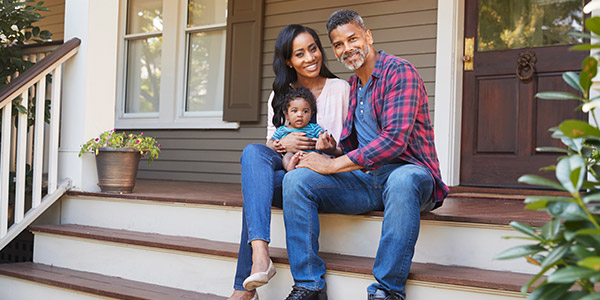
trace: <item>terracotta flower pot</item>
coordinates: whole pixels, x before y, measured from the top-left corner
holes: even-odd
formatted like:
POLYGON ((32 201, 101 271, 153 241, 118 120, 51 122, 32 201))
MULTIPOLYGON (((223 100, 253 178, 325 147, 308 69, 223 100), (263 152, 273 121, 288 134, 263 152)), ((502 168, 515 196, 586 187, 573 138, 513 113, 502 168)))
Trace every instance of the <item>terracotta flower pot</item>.
POLYGON ((116 149, 110 148, 98 148, 98 153, 96 156, 96 161, 98 176, 99 186, 102 192, 115 193, 131 193, 135 185, 136 178, 139 162, 141 157, 140 152, 134 149, 126 148, 120 148, 116 149))

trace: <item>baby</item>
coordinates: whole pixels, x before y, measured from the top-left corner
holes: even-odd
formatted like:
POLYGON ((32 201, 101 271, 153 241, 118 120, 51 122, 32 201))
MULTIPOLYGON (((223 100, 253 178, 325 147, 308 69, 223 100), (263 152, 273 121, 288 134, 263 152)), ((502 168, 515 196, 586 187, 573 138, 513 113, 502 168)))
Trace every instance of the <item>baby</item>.
MULTIPOLYGON (((316 100, 313 94, 306 88, 300 87, 298 88, 292 88, 284 97, 284 112, 288 125, 278 127, 270 139, 277 141, 293 132, 302 132, 306 133, 306 137, 317 139, 332 139, 328 133, 322 134, 324 131, 318 124, 309 122, 316 113, 316 100)), ((298 162, 298 156, 293 153, 287 152, 283 157, 282 163, 287 172, 294 169, 298 162)), ((320 152, 317 150, 306 150, 309 151, 315 151, 320 152)))

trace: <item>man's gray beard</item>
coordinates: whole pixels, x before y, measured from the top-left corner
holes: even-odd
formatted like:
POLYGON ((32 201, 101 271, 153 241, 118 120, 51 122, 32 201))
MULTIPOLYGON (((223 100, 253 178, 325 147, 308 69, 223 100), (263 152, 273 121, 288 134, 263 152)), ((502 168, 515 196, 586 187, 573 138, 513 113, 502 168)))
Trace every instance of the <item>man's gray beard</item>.
POLYGON ((364 63, 366 59, 370 52, 370 47, 366 46, 366 47, 362 49, 358 49, 346 55, 342 55, 339 59, 336 55, 336 59, 341 63, 348 69, 352 71, 354 71, 360 68, 364 63), (358 52, 359 58, 355 65, 353 65, 346 63, 344 59, 347 57, 351 56, 356 52, 358 52))

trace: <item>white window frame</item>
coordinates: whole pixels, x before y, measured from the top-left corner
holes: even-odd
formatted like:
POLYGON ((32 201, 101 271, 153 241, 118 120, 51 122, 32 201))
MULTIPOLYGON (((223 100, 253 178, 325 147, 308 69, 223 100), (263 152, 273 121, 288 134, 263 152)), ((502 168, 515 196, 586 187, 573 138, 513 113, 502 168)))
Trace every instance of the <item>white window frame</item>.
POLYGON ((193 27, 187 28, 187 0, 163 0, 163 19, 160 90, 159 113, 124 113, 126 95, 127 49, 127 39, 143 36, 157 36, 161 33, 126 34, 128 0, 120 1, 119 50, 118 74, 115 124, 115 128, 156 129, 236 129, 240 128, 239 122, 226 122, 222 120, 222 110, 219 114, 200 112, 185 112, 187 69, 187 58, 188 41, 187 34, 199 31, 223 29, 227 24, 193 27))

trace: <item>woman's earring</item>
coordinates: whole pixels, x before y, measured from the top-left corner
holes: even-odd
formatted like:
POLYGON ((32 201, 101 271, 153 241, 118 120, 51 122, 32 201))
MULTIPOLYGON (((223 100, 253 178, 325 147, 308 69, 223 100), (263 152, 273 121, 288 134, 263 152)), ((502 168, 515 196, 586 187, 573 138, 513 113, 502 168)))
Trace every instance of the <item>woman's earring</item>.
POLYGON ((293 68, 292 65, 288 65, 289 68, 293 68))

